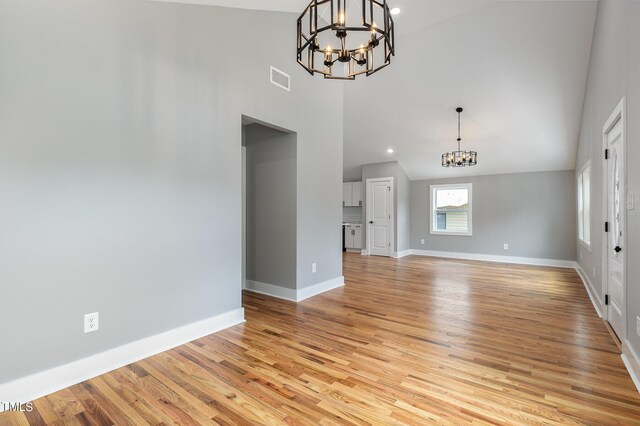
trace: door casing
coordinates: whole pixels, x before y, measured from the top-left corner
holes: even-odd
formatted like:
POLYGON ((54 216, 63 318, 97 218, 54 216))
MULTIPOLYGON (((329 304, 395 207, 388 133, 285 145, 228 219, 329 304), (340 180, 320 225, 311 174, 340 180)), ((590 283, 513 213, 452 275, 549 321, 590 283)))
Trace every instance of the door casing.
POLYGON ((395 200, 394 177, 383 177, 381 178, 372 178, 366 179, 366 189, 365 187, 366 199, 366 254, 370 256, 371 250, 371 235, 369 223, 371 220, 371 215, 370 211, 371 205, 369 198, 371 186, 371 183, 388 181, 390 184, 390 198, 391 202, 389 226, 389 234, 388 236, 390 244, 389 251, 389 257, 392 257, 395 251, 395 200))
MULTIPOLYGON (((624 96, 615 108, 612 113, 603 126, 602 135, 603 140, 602 144, 603 148, 602 152, 608 148, 608 135, 618 121, 622 119, 621 128, 621 138, 623 157, 621 164, 622 171, 623 191, 621 195, 622 204, 621 213, 621 226, 623 233, 623 240, 624 246, 621 253, 623 265, 622 275, 623 295, 623 302, 621 307, 622 313, 622 335, 617 337, 623 342, 627 339, 627 254, 628 242, 626 226, 627 220, 627 164, 626 127, 626 99, 624 96)), ((606 295, 609 294, 609 276, 608 272, 609 246, 609 237, 602 226, 602 301, 606 301, 606 295)), ((609 215, 609 175, 608 162, 603 153, 602 160, 602 169, 603 183, 602 190, 603 212, 603 217, 605 221, 610 220, 609 215)), ((610 306, 605 304, 603 307, 604 319, 608 322, 610 306)))

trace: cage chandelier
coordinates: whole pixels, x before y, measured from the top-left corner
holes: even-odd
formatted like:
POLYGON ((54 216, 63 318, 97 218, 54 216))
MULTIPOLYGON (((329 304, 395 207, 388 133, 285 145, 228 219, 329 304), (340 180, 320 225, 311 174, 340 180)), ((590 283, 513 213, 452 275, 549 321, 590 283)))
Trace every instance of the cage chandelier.
POLYGON ((462 151, 460 148, 461 137, 460 134, 460 116, 463 109, 462 107, 459 107, 455 110, 458 114, 458 139, 457 137, 458 150, 456 151, 448 152, 442 155, 442 167, 456 167, 473 166, 477 164, 477 152, 473 151, 462 151))
POLYGON ((297 20, 297 62, 312 75, 318 73, 329 79, 353 80, 356 76, 364 74, 369 76, 390 64, 391 58, 395 53, 394 41, 394 23, 386 0, 312 0, 297 20))

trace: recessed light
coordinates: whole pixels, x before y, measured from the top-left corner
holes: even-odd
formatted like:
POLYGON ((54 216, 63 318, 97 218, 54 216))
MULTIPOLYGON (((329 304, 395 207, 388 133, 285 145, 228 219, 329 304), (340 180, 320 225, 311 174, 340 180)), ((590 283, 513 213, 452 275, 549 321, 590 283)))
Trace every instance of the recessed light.
POLYGON ((396 7, 395 7, 391 9, 390 12, 393 15, 397 15, 401 12, 400 8, 396 7))
POLYGON ((387 148, 386 151, 388 154, 392 154, 394 153, 394 149, 392 148, 387 148))

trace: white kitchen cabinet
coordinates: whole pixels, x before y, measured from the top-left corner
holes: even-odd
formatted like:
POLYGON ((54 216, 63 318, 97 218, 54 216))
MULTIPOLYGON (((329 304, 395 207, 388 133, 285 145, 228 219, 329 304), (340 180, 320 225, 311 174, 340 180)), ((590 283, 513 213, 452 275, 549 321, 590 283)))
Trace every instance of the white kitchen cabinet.
POLYGON ((351 206, 353 195, 353 187, 352 183, 343 183, 343 206, 351 206))
POLYGON ((345 246, 347 249, 354 248, 354 232, 353 225, 349 224, 345 225, 345 246))
POLYGON ((356 206, 363 206, 363 182, 349 182, 347 183, 343 183, 343 206, 347 207, 356 206))
POLYGON ((345 247, 348 249, 362 249, 362 224, 345 224, 345 247))
POLYGON ((353 248, 356 249, 362 249, 363 245, 362 240, 362 225, 360 224, 355 224, 354 227, 353 244, 353 248))
POLYGON ((355 206, 362 206, 363 204, 363 183, 361 182, 353 182, 352 185, 352 205, 355 206))

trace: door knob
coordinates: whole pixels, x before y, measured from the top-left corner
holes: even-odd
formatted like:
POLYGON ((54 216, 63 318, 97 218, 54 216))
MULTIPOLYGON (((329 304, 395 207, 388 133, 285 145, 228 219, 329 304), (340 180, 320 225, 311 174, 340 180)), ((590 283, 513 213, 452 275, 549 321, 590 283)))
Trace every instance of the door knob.
POLYGON ((370 225, 371 224, 375 223, 373 221, 369 221, 370 225))
POLYGON ((622 251, 622 248, 620 246, 616 246, 614 249, 615 252, 618 253, 622 251))

